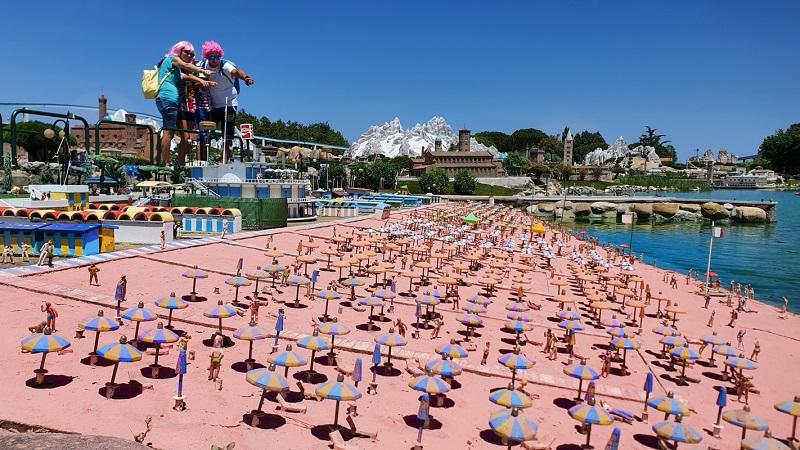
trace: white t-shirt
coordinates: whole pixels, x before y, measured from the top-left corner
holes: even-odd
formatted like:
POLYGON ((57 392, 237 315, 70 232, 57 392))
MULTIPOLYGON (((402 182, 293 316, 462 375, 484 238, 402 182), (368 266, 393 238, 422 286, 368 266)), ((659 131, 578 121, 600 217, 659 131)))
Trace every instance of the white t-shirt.
POLYGON ((206 63, 206 68, 210 70, 209 80, 215 82, 216 86, 210 89, 212 108, 221 108, 226 106, 226 96, 227 98, 227 106, 238 107, 238 94, 235 89, 233 81, 235 80, 233 73, 236 67, 231 61, 225 61, 224 65, 214 68, 206 63), (220 68, 224 73, 220 73, 220 68))

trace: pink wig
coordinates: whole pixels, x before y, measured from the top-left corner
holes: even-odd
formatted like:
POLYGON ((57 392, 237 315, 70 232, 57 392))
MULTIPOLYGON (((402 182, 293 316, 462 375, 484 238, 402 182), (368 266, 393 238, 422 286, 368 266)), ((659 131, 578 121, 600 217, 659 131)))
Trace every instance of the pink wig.
POLYGON ((220 57, 224 56, 224 52, 220 44, 215 41, 206 41, 202 47, 202 56, 207 59, 211 53, 219 54, 220 57))
POLYGON ((169 51, 166 56, 172 56, 176 57, 180 56, 181 52, 184 50, 188 50, 193 53, 195 52, 193 45, 187 41, 179 41, 171 47, 169 51))

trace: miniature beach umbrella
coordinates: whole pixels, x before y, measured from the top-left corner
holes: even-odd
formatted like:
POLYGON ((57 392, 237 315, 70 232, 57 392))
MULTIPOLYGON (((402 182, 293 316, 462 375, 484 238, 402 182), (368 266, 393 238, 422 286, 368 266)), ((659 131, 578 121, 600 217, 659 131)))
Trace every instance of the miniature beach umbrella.
POLYGON ((766 430, 763 437, 756 437, 742 440, 741 444, 741 448, 747 450, 791 450, 791 448, 780 441, 772 437, 770 430, 766 430))
POLYGON ((324 313, 321 319, 323 322, 327 322, 329 320, 328 309, 330 300, 336 300, 340 298, 340 294, 337 291, 329 289, 324 289, 317 292, 317 297, 325 300, 325 308, 324 313))
POLYGON ((481 325, 483 322, 482 318, 481 318, 475 314, 469 314, 469 313, 460 317, 459 320, 462 324, 466 326, 466 335, 467 333, 466 340, 468 341, 472 334, 472 330, 476 327, 481 325))
POLYGON ((504 324, 504 328, 511 331, 515 332, 515 338, 517 343, 519 343, 519 335, 524 332, 529 331, 533 329, 533 325, 529 322, 516 320, 517 321, 508 321, 504 324))
POLYGON ((652 398, 646 403, 650 406, 661 412, 665 412, 665 421, 669 415, 682 416, 687 416, 691 414, 689 408, 682 402, 674 398, 674 394, 671 390, 666 396, 652 398))
POLYGON ((224 305, 222 300, 219 300, 216 306, 204 312, 203 315, 210 318, 214 318, 218 319, 219 334, 222 334, 222 320, 233 316, 237 314, 237 311, 235 307, 225 304, 224 305))
MULTIPOLYGON (((370 310, 368 317, 368 322, 367 326, 369 332, 373 330, 373 315, 375 306, 379 307, 383 305, 383 301, 379 298, 370 295, 370 296, 364 298, 359 301, 359 305, 364 306, 369 306, 370 310)), ((380 329, 379 327, 376 329, 380 329)))
POLYGON ((627 350, 635 350, 641 347, 639 342, 629 338, 616 338, 611 341, 612 347, 623 350, 623 367, 627 367, 626 364, 626 356, 627 350))
MULTIPOLYGON (((104 359, 114 362, 114 367, 110 383, 106 386, 114 386, 114 383, 118 368, 119 362, 131 362, 140 361, 142 358, 142 352, 127 342, 127 338, 125 336, 121 336, 118 343, 113 343, 100 348, 97 350, 97 354, 104 359)), ((107 396, 113 396, 113 387, 111 394, 107 389, 107 396)))
POLYGON ((415 390, 431 394, 442 394, 446 393, 450 390, 450 386, 442 379, 438 376, 434 376, 432 372, 428 370, 427 374, 415 377, 408 384, 409 387, 415 390))
POLYGON ((288 371, 290 367, 299 367, 308 363, 305 357, 298 352, 293 350, 291 344, 287 344, 285 350, 280 352, 270 354, 267 360, 269 363, 285 367, 285 371, 284 376, 288 376, 288 371))
POLYGON ((498 358, 498 362, 512 371, 511 385, 514 386, 516 374, 517 370, 523 370, 531 368, 536 363, 523 355, 519 355, 518 348, 513 352, 502 355, 498 358))
POLYGON ((239 288, 243 286, 248 286, 252 284, 251 281, 244 277, 238 276, 234 276, 225 280, 225 284, 235 287, 235 297, 232 303, 234 305, 238 304, 238 298, 239 288))
POLYGON ((557 313, 557 317, 563 321, 578 321, 582 318, 579 313, 570 309, 562 310, 557 313))
POLYGON ((467 303, 467 304, 461 307, 461 310, 467 313, 474 314, 482 314, 487 312, 487 308, 484 306, 477 304, 471 303, 467 303))
POLYGON ((588 402, 579 404, 570 408, 568 411, 569 415, 575 420, 586 425, 587 433, 586 447, 590 447, 591 429, 592 425, 610 425, 615 420, 604 409, 595 405, 594 399, 590 399, 588 402))
POLYGON ((479 219, 473 213, 469 213, 469 214, 463 217, 462 219, 465 224, 472 225, 478 223, 479 219))
POLYGON ((280 392, 289 388, 288 380, 282 375, 276 372, 275 371, 275 365, 271 364, 268 368, 260 368, 251 370, 246 373, 246 381, 251 384, 263 390, 262 393, 257 411, 261 411, 266 392, 280 392))
POLYGON ((613 327, 606 330, 606 333, 610 335, 615 338, 634 338, 634 333, 624 327, 613 327))
POLYGON ((716 425, 719 425, 720 423, 723 410, 727 405, 728 401, 727 400, 727 388, 724 386, 720 386, 718 390, 718 394, 716 404, 718 407, 718 412, 716 421, 716 425))
POLYGON ((511 409, 502 409, 494 413, 490 417, 489 426, 496 434, 507 441, 508 445, 509 450, 513 443, 534 439, 538 430, 538 425, 535 421, 520 413, 519 409, 513 408, 511 409))
POLYGON ((101 332, 113 331, 118 329, 119 325, 115 320, 105 317, 103 310, 99 310, 96 316, 85 319, 82 323, 85 330, 94 331, 96 332, 96 336, 92 354, 97 354, 99 342, 99 337, 101 332))
MULTIPOLYGON (((258 266, 255 271, 250 271, 245 273, 246 280, 251 280, 255 282, 253 296, 254 302, 257 298, 259 293, 258 287, 260 280, 265 280, 271 278, 271 275, 262 270, 260 266, 258 266)), ((238 286, 237 288, 237 300, 238 298, 238 286)))
POLYGON ((746 430, 765 431, 769 429, 769 425, 760 417, 752 413, 749 405, 745 405, 743 409, 739 410, 730 410, 723 413, 723 420, 735 426, 742 428, 742 435, 741 439, 746 439, 746 430))
POLYGON ((266 272, 269 273, 272 279, 272 286, 273 290, 276 287, 275 284, 277 277, 284 271, 284 267, 276 261, 274 261, 262 269, 266 272))
POLYGON ((644 409, 646 413, 648 406, 649 395, 650 396, 654 389, 654 376, 652 372, 648 372, 645 381, 643 389, 645 392, 644 409))
POLYGON ((715 346, 719 345, 723 345, 727 343, 727 340, 726 340, 720 336, 718 336, 716 330, 711 335, 705 336, 701 338, 701 341, 706 344, 710 344, 712 346, 710 355, 710 359, 709 361, 713 364, 715 360, 714 358, 715 352, 714 353, 715 346))
POLYGON ((182 273, 182 277, 192 279, 192 290, 190 294, 192 301, 194 301, 196 297, 196 285, 197 279, 204 279, 208 277, 208 274, 198 269, 198 265, 194 265, 193 268, 186 271, 182 273))
POLYGON ((522 409, 532 407, 532 401, 529 396, 517 390, 514 390, 509 384, 508 388, 500 389, 494 391, 490 394, 489 399, 491 402, 507 408, 513 408, 522 409))
POLYGON ((518 320, 527 322, 531 322, 532 320, 530 316, 524 313, 520 312, 517 312, 511 311, 507 313, 506 318, 510 320, 518 320))
POLYGON ((256 324, 253 320, 248 325, 238 329, 233 333, 233 337, 240 340, 248 341, 249 345, 248 357, 246 362, 251 363, 255 360, 252 355, 254 341, 264 339, 268 337, 267 332, 256 324))
POLYGON ((453 378, 462 373, 463 369, 460 364, 452 360, 446 359, 435 359, 425 363, 426 370, 428 370, 435 374, 439 375, 446 378, 453 378))
POLYGON ((478 294, 474 294, 466 299, 468 302, 478 304, 485 306, 489 305, 491 302, 488 298, 482 295, 478 294))
POLYGON ((33 353, 41 353, 42 357, 39 369, 34 372, 37 374, 37 384, 41 384, 45 372, 44 367, 46 355, 50 352, 57 352, 69 347, 71 345, 69 341, 61 336, 52 334, 50 327, 45 327, 42 333, 37 333, 29 336, 21 341, 21 350, 33 353))
POLYGON ((377 371, 377 367, 381 362, 381 344, 376 342, 374 346, 371 361, 373 367, 372 370, 373 375, 372 376, 372 383, 375 383, 376 379, 377 371))
POLYGON ((308 373, 309 377, 313 371, 314 359, 316 351, 322 351, 330 349, 331 347, 327 340, 324 339, 319 336, 319 329, 315 328, 312 335, 303 337, 297 340, 297 345, 300 347, 311 351, 310 367, 308 373))
POLYGON ((676 336, 680 335, 680 333, 677 329, 665 325, 661 325, 652 330, 654 331, 653 332, 662 336, 676 336))
POLYGON ((166 328, 172 328, 171 322, 172 318, 173 310, 184 309, 188 307, 188 303, 181 299, 177 298, 174 292, 167 296, 158 298, 154 303, 156 306, 167 309, 169 310, 168 321, 166 328))
POLYGON ((168 329, 165 329, 162 322, 158 322, 157 327, 147 331, 141 336, 140 340, 146 343, 155 344, 156 346, 155 358, 153 366, 154 367, 158 366, 158 359, 160 352, 160 344, 173 343, 178 341, 179 337, 176 333, 168 329))
POLYGON ((389 347, 386 365, 391 367, 391 354, 393 346, 404 346, 408 343, 405 338, 399 334, 395 332, 394 328, 390 328, 389 332, 385 334, 375 337, 375 342, 385 346, 389 347))
POLYGON ((688 347, 675 347, 671 353, 671 357, 682 361, 682 365, 681 380, 684 381, 686 380, 685 373, 686 367, 688 362, 695 361, 700 358, 696 351, 688 347))
POLYGON ((797 427, 798 417, 800 417, 800 396, 795 396, 793 400, 778 403, 774 404, 774 408, 778 411, 789 415, 793 417, 792 434, 792 441, 796 440, 796 431, 797 427))
POLYGON ((335 419, 334 426, 338 426, 338 418, 340 402, 343 401, 353 401, 361 398, 362 394, 355 386, 344 382, 344 375, 339 373, 335 382, 329 382, 323 383, 317 386, 315 392, 317 396, 326 399, 336 400, 335 419))
POLYGON ((558 326, 563 329, 567 332, 572 331, 580 331, 584 329, 584 328, 581 322, 577 320, 564 320, 559 322, 558 326))
POLYGON ((579 400, 581 397, 582 385, 583 381, 589 381, 598 379, 600 376, 598 372, 586 365, 586 359, 581 359, 580 363, 570 365, 564 368, 563 371, 566 375, 579 380, 579 385, 577 397, 579 400))
POLYGON ((455 359, 464 358, 468 357, 468 351, 461 346, 456 343, 454 339, 447 343, 438 344, 435 350, 436 353, 442 355, 443 360, 445 358, 455 359))
POLYGON ((530 307, 526 304, 528 303, 516 302, 511 302, 507 304, 506 303, 505 309, 509 311, 521 312, 525 312, 530 310, 530 307))
POLYGON ((331 336, 330 349, 329 355, 335 356, 335 338, 336 336, 348 334, 350 331, 349 327, 343 324, 339 324, 335 317, 334 320, 321 325, 319 328, 320 333, 325 334, 331 336))
POLYGON ((156 320, 156 315, 152 312, 144 307, 144 302, 139 302, 137 307, 128 309, 123 312, 121 316, 124 319, 136 322, 134 342, 139 340, 138 334, 141 321, 142 322, 156 320))
POLYGON ((675 421, 664 421, 653 425, 652 429, 657 435, 663 439, 674 442, 674 449, 678 449, 678 442, 694 444, 702 441, 702 436, 699 431, 682 423, 682 415, 675 416, 675 421))

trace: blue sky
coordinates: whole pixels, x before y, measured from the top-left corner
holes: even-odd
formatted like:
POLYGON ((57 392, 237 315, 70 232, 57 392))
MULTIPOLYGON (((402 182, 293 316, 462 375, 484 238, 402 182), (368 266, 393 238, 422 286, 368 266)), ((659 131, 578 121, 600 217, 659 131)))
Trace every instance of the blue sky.
MULTIPOLYGON (((198 48, 205 39, 221 41, 228 57, 244 68, 257 80, 253 88, 244 88, 240 104, 254 114, 303 122, 328 121, 353 142, 367 127, 399 116, 406 127, 441 114, 456 128, 506 131, 533 126, 553 135, 568 125, 575 130, 600 130, 609 142, 620 136, 633 143, 647 124, 671 138, 682 160, 699 148, 727 149, 742 156, 755 153, 763 137, 798 120, 800 97, 797 18, 800 14, 800 2, 710 1, 451 1, 388 2, 370 1, 214 2, 168 2, 132 2, 87 1, 64 8, 60 2, 40 1, 27 8, 14 1, 0 13, 0 35, 6 63, 0 73, 0 102, 51 102, 95 105, 98 94, 105 93, 111 107, 157 114, 154 103, 142 99, 139 87, 141 70, 155 63, 176 40, 189 39, 198 48)), ((11 109, 0 107, 5 118, 11 109)))

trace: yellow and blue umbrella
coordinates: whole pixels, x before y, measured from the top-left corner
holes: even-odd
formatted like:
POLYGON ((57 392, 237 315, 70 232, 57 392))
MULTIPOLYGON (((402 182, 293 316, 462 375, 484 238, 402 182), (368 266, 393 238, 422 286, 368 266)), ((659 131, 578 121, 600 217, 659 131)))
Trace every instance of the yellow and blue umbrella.
POLYGON ((578 321, 581 319, 581 315, 577 312, 570 309, 566 310, 563 310, 558 312, 557 317, 562 320, 573 321, 578 321))
POLYGON ((437 376, 434 376, 429 370, 428 374, 418 376, 411 380, 407 385, 412 389, 430 394, 443 394, 449 391, 450 387, 444 380, 437 376))
POLYGON ((192 291, 189 293, 193 296, 196 295, 196 283, 197 279, 204 279, 208 277, 208 274, 198 269, 196 264, 193 268, 186 271, 182 273, 182 277, 189 278, 193 280, 192 291))
POLYGON ((350 277, 342 282, 343 286, 350 287, 351 289, 357 287, 362 286, 366 283, 364 281, 358 278, 354 277, 350 277))
POLYGON ((96 336, 93 349, 93 353, 96 353, 99 345, 99 337, 101 332, 113 331, 118 329, 119 325, 115 320, 105 317, 103 310, 99 310, 96 316, 85 319, 81 324, 82 324, 85 330, 96 331, 96 336))
POLYGON ((727 357, 737 357, 738 353, 737 349, 728 344, 725 344, 716 346, 716 348, 712 349, 712 353, 722 356, 727 357))
POLYGON ((676 329, 672 327, 661 325, 663 326, 659 326, 652 330, 655 333, 664 336, 676 336, 680 335, 680 332, 676 329))
POLYGON ((249 342, 249 349, 247 361, 252 362, 253 360, 252 354, 253 348, 253 341, 267 338, 268 334, 265 330, 258 326, 255 322, 251 321, 248 325, 237 329, 233 334, 234 338, 247 341, 249 342))
POLYGON ((340 373, 337 377, 337 381, 323 383, 317 386, 315 390, 316 395, 324 399, 331 399, 336 401, 336 405, 334 426, 338 426, 338 422, 339 406, 341 401, 353 401, 359 399, 362 395, 361 391, 353 385, 344 382, 344 376, 340 373))
POLYGON ((429 294, 425 294, 420 298, 416 300, 417 303, 428 306, 435 306, 440 303, 442 303, 440 299, 429 294))
POLYGON ((318 332, 331 336, 330 350, 329 354, 334 356, 335 344, 335 336, 345 335, 351 332, 350 328, 343 324, 338 323, 337 319, 335 317, 334 320, 321 325, 318 332))
POLYGON ((595 405, 594 399, 590 399, 589 402, 580 404, 569 408, 568 412, 571 417, 575 420, 586 425, 587 433, 586 447, 590 447, 590 441, 592 425, 610 425, 615 420, 604 409, 595 405))
POLYGON ((443 358, 457 359, 458 358, 464 358, 468 357, 468 351, 461 346, 457 344, 453 341, 449 343, 443 343, 438 345, 435 349, 435 353, 442 355, 443 358))
POLYGON ((466 326, 466 340, 468 341, 472 334, 472 329, 483 324, 483 319, 478 316, 477 314, 468 313, 459 317, 459 322, 466 326))
POLYGON ((239 288, 244 286, 248 286, 252 284, 248 278, 236 275, 225 280, 225 284, 233 286, 235 289, 235 296, 233 304, 238 304, 238 298, 239 288))
POLYGON ((732 368, 743 370, 754 370, 758 368, 758 364, 752 360, 742 357, 731 357, 726 360, 725 365, 732 368))
POLYGON ((532 321, 531 317, 525 313, 512 311, 507 313, 507 319, 512 320, 519 320, 523 321, 528 322, 532 321))
POLYGON ((524 409, 532 406, 532 401, 530 397, 519 391, 508 388, 500 389, 494 391, 490 394, 489 399, 491 402, 507 408, 513 408, 524 409))
POLYGON ((277 353, 270 354, 267 360, 269 363, 285 367, 285 376, 288 376, 288 369, 291 367, 299 367, 307 364, 307 360, 298 352, 292 350, 292 345, 288 344, 285 350, 277 353))
POLYGON ((682 402, 674 398, 674 393, 670 391, 666 396, 660 397, 655 397, 647 401, 647 405, 661 412, 665 412, 665 421, 669 415, 682 416, 686 416, 691 415, 689 408, 682 402))
POLYGON ((793 400, 783 402, 775 403, 774 408, 778 411, 788 415, 793 416, 792 436, 792 440, 795 440, 797 425, 798 417, 800 417, 800 396, 795 396, 793 400))
POLYGON ((383 301, 379 298, 371 295, 361 299, 358 303, 363 306, 369 306, 370 310, 368 317, 368 330, 373 330, 373 316, 374 308, 383 306, 383 301))
POLYGON ((267 391, 276 392, 280 392, 289 388, 289 384, 287 379, 275 371, 275 364, 269 366, 269 368, 260 368, 251 370, 246 373, 246 381, 262 390, 257 411, 261 411, 266 393, 267 391))
POLYGON ((664 346, 675 347, 682 347, 686 345, 687 341, 684 337, 680 336, 666 336, 661 338, 659 342, 664 346))
POLYGON ((324 313, 321 320, 326 323, 329 319, 328 311, 329 305, 329 300, 335 300, 341 298, 340 294, 336 291, 331 289, 323 289, 318 292, 317 297, 325 300, 325 308, 324 313))
POLYGON ((287 280, 287 284, 292 286, 296 286, 296 291, 295 304, 299 303, 299 290, 301 286, 305 286, 311 283, 309 279, 302 275, 295 275, 290 276, 287 280))
POLYGON ((613 337, 630 338, 634 337, 634 333, 624 327, 613 327, 607 329, 605 332, 613 337))
POLYGON ((623 367, 627 367, 626 362, 627 350, 635 350, 640 348, 640 343, 630 338, 614 338, 611 342, 611 346, 617 349, 623 349, 623 367))
POLYGON ((158 298, 154 303, 156 306, 170 310, 169 311, 167 328, 171 328, 171 322, 173 311, 179 309, 184 309, 188 307, 188 303, 185 301, 177 297, 173 291, 169 296, 163 297, 158 298))
POLYGON ((231 317, 237 314, 236 308, 230 305, 224 304, 222 300, 219 300, 217 305, 208 310, 203 312, 203 315, 210 318, 217 318, 218 320, 219 333, 222 334, 222 319, 231 317))
POLYGON ((42 353, 42 359, 40 365, 39 372, 43 372, 46 355, 50 352, 57 352, 69 347, 71 345, 68 340, 58 335, 53 335, 48 327, 44 327, 43 333, 37 333, 27 337, 21 341, 21 347, 23 351, 27 351, 31 353, 42 353))
POLYGON ((473 314, 482 314, 487 312, 487 308, 483 306, 478 304, 468 303, 460 308, 462 309, 460 310, 473 314))
POLYGON ((745 405, 743 409, 739 410, 730 410, 723 413, 723 420, 735 426, 742 428, 742 434, 741 439, 746 439, 746 430, 765 431, 769 429, 769 425, 760 417, 752 413, 749 405, 745 405))
POLYGON ((111 380, 109 385, 114 385, 114 383, 118 368, 118 364, 121 362, 131 362, 140 361, 142 358, 142 352, 127 342, 127 338, 125 336, 121 336, 119 342, 117 343, 110 344, 100 348, 96 351, 97 355, 107 360, 115 362, 111 380))
POLYGON ((426 370, 428 370, 435 374, 443 376, 443 377, 452 378, 462 373, 463 369, 459 364, 452 360, 442 359, 432 360, 425 364, 426 370))
POLYGON ((766 430, 763 437, 758 437, 742 440, 741 444, 741 448, 745 450, 791 450, 791 448, 780 441, 772 437, 770 430, 766 430))
POLYGON ((386 365, 391 366, 391 362, 392 348, 395 346, 404 346, 407 344, 407 340, 399 334, 395 333, 394 328, 390 328, 389 333, 388 333, 375 337, 374 341, 382 345, 389 347, 386 365))
POLYGON ((518 370, 523 370, 531 368, 535 363, 535 362, 520 354, 516 352, 508 353, 502 355, 498 358, 498 362, 512 371, 512 375, 511 384, 513 388, 515 382, 516 372, 518 370))
POLYGON ((504 328, 513 331, 518 334, 522 332, 529 331, 533 329, 533 325, 528 322, 516 320, 517 321, 508 321, 504 324, 504 328))
POLYGON ((284 268, 282 265, 276 262, 274 262, 261 269, 268 273, 272 276, 272 287, 274 290, 277 276, 283 272, 284 268))
POLYGON ((685 380, 685 374, 686 366, 688 361, 695 361, 700 358, 697 352, 688 347, 675 347, 670 354, 672 358, 679 359, 682 361, 682 367, 681 380, 685 380))
POLYGON ((674 448, 677 449, 677 442, 694 444, 702 441, 702 435, 695 429, 682 423, 682 416, 678 415, 675 419, 675 421, 666 421, 660 422, 652 426, 653 430, 660 438, 674 442, 674 448))
POLYGON ((557 325, 561 328, 567 331, 580 331, 584 329, 584 328, 581 322, 577 320, 563 320, 557 325))
POLYGON ((482 295, 476 294, 474 294, 466 299, 467 301, 468 302, 485 306, 489 305, 491 302, 488 298, 482 295))
POLYGON ((598 379, 600 376, 598 372, 587 365, 585 359, 581 359, 580 363, 569 365, 563 369, 563 373, 573 378, 579 379, 579 385, 577 398, 581 399, 582 383, 584 380, 589 381, 598 379))
POLYGON ((499 436, 507 440, 510 448, 513 442, 522 442, 528 440, 534 439, 538 430, 538 424, 530 418, 520 414, 518 409, 503 409, 494 413, 490 416, 489 427, 499 436))
POLYGON ((136 322, 134 341, 138 340, 138 334, 141 321, 142 322, 155 320, 157 315, 144 307, 144 302, 139 302, 137 307, 125 310, 121 315, 122 318, 128 320, 136 322))
POLYGON ((374 296, 383 299, 391 299, 396 297, 395 293, 389 290, 383 289, 377 291, 372 295, 374 296))
POLYGON ((301 348, 311 350, 310 367, 308 374, 309 378, 313 371, 314 359, 316 351, 322 351, 330 349, 331 347, 327 340, 319 337, 319 330, 315 328, 312 335, 305 336, 297 340, 297 345, 301 348))
POLYGON ((159 322, 156 328, 147 331, 141 336, 140 340, 147 343, 156 344, 156 349, 154 366, 158 366, 158 359, 160 351, 160 346, 161 344, 178 342, 179 336, 171 330, 164 328, 163 323, 159 322))
POLYGON ((511 302, 506 304, 505 309, 509 311, 521 312, 525 312, 530 310, 530 308, 526 303, 518 302, 511 302))

